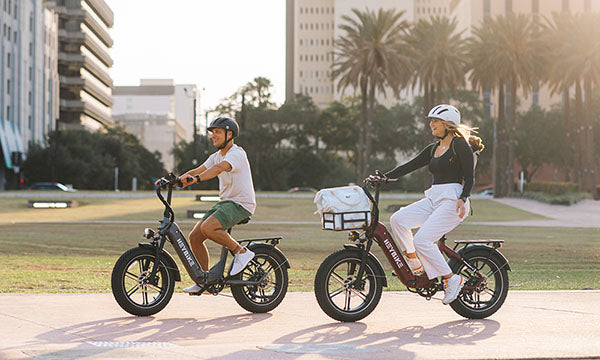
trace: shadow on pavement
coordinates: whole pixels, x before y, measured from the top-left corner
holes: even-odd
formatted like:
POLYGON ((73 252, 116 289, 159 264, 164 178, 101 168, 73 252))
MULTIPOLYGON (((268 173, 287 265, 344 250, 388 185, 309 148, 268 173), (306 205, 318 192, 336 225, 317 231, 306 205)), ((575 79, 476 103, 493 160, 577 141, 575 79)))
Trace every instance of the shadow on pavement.
POLYGON ((427 328, 420 326, 412 326, 390 331, 369 333, 367 324, 361 323, 334 323, 303 329, 283 336, 275 340, 271 346, 259 347, 265 350, 269 350, 295 354, 318 353, 326 358, 329 353, 332 358, 339 358, 339 354, 343 353, 354 354, 374 352, 373 357, 377 357, 377 352, 392 352, 400 358, 413 358, 415 354, 405 351, 403 347, 410 344, 429 345, 456 344, 475 345, 477 341, 491 337, 499 330, 500 324, 493 320, 470 320, 466 319, 441 324, 431 328, 427 328))

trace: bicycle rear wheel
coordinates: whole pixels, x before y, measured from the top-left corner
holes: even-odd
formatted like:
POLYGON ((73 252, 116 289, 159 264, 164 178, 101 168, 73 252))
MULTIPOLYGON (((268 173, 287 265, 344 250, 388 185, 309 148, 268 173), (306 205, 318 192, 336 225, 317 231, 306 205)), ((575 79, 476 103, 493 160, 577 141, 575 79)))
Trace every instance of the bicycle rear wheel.
POLYGON ((261 281, 256 285, 231 285, 231 291, 233 296, 238 304, 246 310, 255 313, 264 313, 272 310, 280 304, 287 292, 288 284, 287 259, 283 258, 276 251, 264 247, 253 249, 255 256, 245 269, 234 278, 249 281, 261 281))
MULTIPOLYGON (((455 301, 450 304, 453 310, 461 316, 471 319, 480 319, 488 317, 494 313, 501 307, 505 300, 508 292, 509 283, 506 262, 492 250, 484 249, 476 249, 465 252, 462 257, 472 266, 475 267, 484 278, 480 285, 471 291, 467 291, 463 290, 455 301)), ((467 285, 478 282, 479 277, 463 264, 456 261, 451 261, 450 266, 454 273, 461 274, 467 281, 467 285)))

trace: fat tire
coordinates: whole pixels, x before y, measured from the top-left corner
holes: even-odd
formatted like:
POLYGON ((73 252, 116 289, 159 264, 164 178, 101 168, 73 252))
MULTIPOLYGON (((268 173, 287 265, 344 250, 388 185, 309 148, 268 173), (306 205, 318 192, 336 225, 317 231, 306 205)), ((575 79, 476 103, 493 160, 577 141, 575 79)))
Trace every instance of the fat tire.
POLYGON ((144 259, 154 261, 155 250, 147 248, 137 247, 126 251, 116 262, 112 272, 111 281, 112 292, 115 299, 122 309, 133 315, 140 316, 149 316, 157 313, 163 309, 169 302, 173 294, 175 283, 175 274, 174 270, 169 268, 161 258, 159 264, 159 268, 157 272, 161 277, 161 282, 164 288, 158 295, 153 303, 145 306, 136 303, 127 295, 127 291, 124 280, 128 269, 134 261, 144 259))
MULTIPOLYGON (((471 307, 465 302, 467 296, 461 293, 456 300, 450 303, 451 308, 458 314, 469 319, 481 319, 486 318, 498 311, 505 301, 508 291, 509 286, 508 273, 505 259, 504 259, 492 249, 480 249, 467 250, 462 256, 465 260, 471 264, 475 261, 484 261, 494 273, 494 285, 499 288, 489 301, 493 300, 493 304, 478 310, 471 307)), ((462 263, 452 259, 449 265, 454 273, 459 273, 465 267, 462 263)))
POLYGON ((316 273, 314 285, 314 290, 317 301, 322 310, 329 316, 334 319, 343 322, 354 322, 362 319, 369 315, 376 307, 381 299, 382 293, 383 283, 380 277, 386 274, 378 274, 378 266, 372 258, 367 258, 365 269, 365 273, 369 282, 370 288, 365 300, 358 310, 354 311, 345 311, 334 305, 329 296, 329 291, 328 287, 330 274, 338 265, 345 263, 351 262, 357 265, 356 272, 361 260, 361 252, 356 250, 344 249, 333 253, 324 260, 316 273))
MULTIPOLYGON (((244 309, 253 313, 266 313, 276 308, 283 300, 287 292, 289 279, 288 274, 287 259, 281 256, 277 251, 267 248, 259 248, 251 250, 255 252, 255 257, 253 261, 258 260, 265 259, 270 262, 273 268, 276 283, 281 283, 279 287, 275 289, 273 296, 269 301, 262 303, 253 300, 250 294, 250 290, 256 290, 256 287, 251 288, 246 285, 231 285, 231 291, 233 296, 237 303, 244 309)), ((242 279, 246 280, 249 279, 243 276, 249 274, 248 267, 240 273, 236 275, 233 279, 242 279)), ((248 266, 252 269, 252 264, 248 266)))

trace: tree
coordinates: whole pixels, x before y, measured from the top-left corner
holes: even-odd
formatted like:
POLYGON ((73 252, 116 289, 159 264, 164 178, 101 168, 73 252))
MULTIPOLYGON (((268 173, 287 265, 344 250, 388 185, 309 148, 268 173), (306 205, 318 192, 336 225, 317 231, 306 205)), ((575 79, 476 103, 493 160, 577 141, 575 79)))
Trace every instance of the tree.
POLYGON ((561 71, 565 79, 564 86, 575 85, 575 118, 578 123, 574 124, 575 132, 574 138, 576 158, 576 164, 580 165, 577 178, 582 184, 585 190, 595 195, 596 189, 595 181, 594 136, 594 117, 592 93, 594 84, 600 84, 600 39, 596 36, 600 30, 600 15, 592 13, 584 13, 570 16, 564 15, 555 15, 553 28, 562 31, 556 51, 555 70, 561 71))
POLYGON ((351 9, 356 18, 348 16, 342 16, 343 24, 339 27, 344 33, 336 42, 336 61, 334 65, 333 77, 338 80, 337 89, 343 91, 349 87, 360 90, 361 102, 360 119, 357 146, 357 181, 363 180, 369 168, 369 161, 372 149, 372 138, 370 134, 375 106, 375 93, 379 92, 385 95, 387 89, 391 88, 394 94, 398 97, 399 89, 408 83, 412 69, 412 63, 406 53, 407 48, 402 37, 408 28, 408 22, 401 20, 404 11, 387 10, 379 9, 377 13, 368 9, 364 11, 351 9))
POLYGON ((27 159, 22 167, 28 182, 45 181, 50 180, 53 165, 56 167, 57 181, 72 184, 77 188, 105 190, 114 188, 114 168, 119 167, 119 180, 120 188, 127 189, 133 177, 138 178, 138 188, 143 189, 153 189, 153 179, 165 174, 164 166, 160 160, 160 154, 156 152, 152 153, 142 146, 134 135, 127 132, 121 126, 94 133, 83 130, 69 130, 60 132, 60 141, 58 142, 58 133, 54 132, 49 134, 48 147, 43 148, 37 144, 30 144, 27 159))
POLYGON ((494 18, 487 18, 485 23, 481 27, 474 29, 474 38, 470 44, 471 66, 471 80, 476 88, 482 88, 495 85, 498 90, 498 147, 495 151, 497 160, 506 155, 505 161, 497 161, 495 165, 503 167, 504 171, 497 172, 495 182, 499 181, 503 184, 495 190, 495 196, 504 196, 514 188, 514 147, 516 135, 517 92, 520 88, 526 96, 531 88, 538 85, 541 77, 541 72, 545 65, 546 44, 542 39, 538 26, 527 15, 511 13, 507 15, 494 18), (504 124, 504 85, 508 87, 510 96, 508 122, 504 124))

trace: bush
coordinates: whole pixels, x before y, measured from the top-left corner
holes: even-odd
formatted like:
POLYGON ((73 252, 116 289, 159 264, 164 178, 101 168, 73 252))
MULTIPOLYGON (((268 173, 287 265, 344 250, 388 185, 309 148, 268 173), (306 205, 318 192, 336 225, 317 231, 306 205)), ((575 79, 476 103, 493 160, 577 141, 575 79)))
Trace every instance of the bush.
POLYGON ((520 197, 538 201, 554 205, 572 205, 582 200, 591 198, 591 195, 588 193, 578 192, 574 192, 563 194, 551 194, 543 192, 526 191, 523 193, 514 193, 509 196, 514 197, 520 197))
POLYGON ((576 193, 580 191, 578 184, 569 182, 532 182, 524 185, 524 191, 529 192, 540 192, 555 195, 563 195, 572 193, 576 193))

